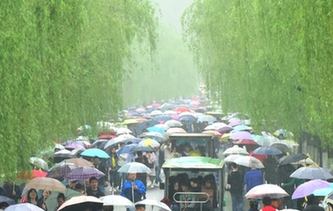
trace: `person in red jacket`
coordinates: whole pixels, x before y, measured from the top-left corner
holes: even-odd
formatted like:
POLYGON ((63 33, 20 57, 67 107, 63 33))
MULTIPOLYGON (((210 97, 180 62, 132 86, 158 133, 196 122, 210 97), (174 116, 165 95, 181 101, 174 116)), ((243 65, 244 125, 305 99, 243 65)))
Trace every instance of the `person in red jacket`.
POLYGON ((264 206, 261 210, 260 208, 260 211, 278 211, 277 209, 272 206, 271 207, 271 202, 272 202, 271 198, 267 196, 266 196, 264 197, 263 197, 262 201, 264 206))

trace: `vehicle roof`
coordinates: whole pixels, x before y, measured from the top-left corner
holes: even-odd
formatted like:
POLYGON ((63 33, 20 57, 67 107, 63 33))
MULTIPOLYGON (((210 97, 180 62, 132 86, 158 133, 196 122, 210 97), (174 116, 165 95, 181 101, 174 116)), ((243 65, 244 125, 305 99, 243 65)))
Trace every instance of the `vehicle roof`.
POLYGON ((209 157, 191 156, 185 156, 187 157, 172 158, 165 161, 162 167, 163 168, 172 168, 191 169, 222 169, 224 165, 224 160, 209 157))
POLYGON ((172 134, 168 137, 170 138, 174 138, 181 137, 179 138, 192 137, 190 138, 197 137, 213 137, 214 135, 214 134, 198 133, 176 133, 172 134))

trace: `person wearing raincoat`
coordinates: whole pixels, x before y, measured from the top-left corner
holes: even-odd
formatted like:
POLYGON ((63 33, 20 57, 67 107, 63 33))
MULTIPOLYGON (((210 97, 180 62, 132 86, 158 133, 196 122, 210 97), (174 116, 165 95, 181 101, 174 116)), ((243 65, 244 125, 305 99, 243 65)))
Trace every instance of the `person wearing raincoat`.
POLYGON ((139 201, 142 200, 143 195, 147 194, 146 193, 146 188, 143 183, 139 180, 136 179, 136 173, 129 173, 128 176, 128 178, 123 185, 121 194, 122 196, 127 198, 134 203, 139 201))

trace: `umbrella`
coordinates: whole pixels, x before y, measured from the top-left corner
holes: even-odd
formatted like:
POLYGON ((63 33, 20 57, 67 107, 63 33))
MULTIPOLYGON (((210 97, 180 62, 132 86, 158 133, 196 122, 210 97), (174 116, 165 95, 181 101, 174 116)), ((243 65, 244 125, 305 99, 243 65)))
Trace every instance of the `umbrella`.
POLYGON ((30 179, 40 177, 45 177, 47 174, 48 173, 41 170, 33 170, 30 172, 26 171, 19 174, 18 177, 18 178, 23 179, 30 179))
POLYGON ((102 177, 106 175, 95 167, 76 167, 69 173, 65 176, 65 178, 70 179, 82 180, 91 178, 92 177, 96 177, 97 179, 102 177))
POLYGON ((81 153, 81 156, 91 157, 95 157, 96 156, 100 158, 110 158, 110 156, 104 151, 99 149, 93 148, 89 149, 88 149, 81 153))
POLYGON ((72 153, 71 155, 71 151, 64 149, 59 151, 55 153, 54 153, 53 157, 54 157, 56 163, 59 162, 63 161, 62 160, 71 158, 75 157, 72 153))
MULTIPOLYGON (((54 191, 52 191, 50 195, 44 202, 46 205, 47 209, 52 211, 59 206, 58 205, 57 198, 60 192, 54 191)), ((63 193, 65 197, 65 201, 69 200, 70 199, 75 196, 83 196, 81 195, 83 194, 78 191, 73 190, 69 188, 63 193)))
POLYGON ((106 139, 106 140, 115 138, 117 136, 108 134, 106 135, 101 135, 97 138, 102 139, 106 139))
POLYGON ((220 142, 223 143, 228 142, 229 136, 230 138, 231 133, 226 133, 222 135, 220 139, 220 142))
POLYGON ((276 141, 276 138, 272 136, 259 136, 253 135, 253 138, 259 145, 264 146, 269 146, 276 141))
POLYGON ((141 140, 143 141, 139 142, 139 145, 144 146, 149 146, 155 148, 155 147, 159 147, 160 146, 160 142, 159 144, 156 140, 148 138, 149 139, 141 140))
POLYGON ((62 145, 57 143, 57 145, 56 143, 54 148, 56 149, 60 149, 61 150, 66 148, 62 145))
POLYGON ((166 131, 171 128, 167 125, 165 124, 158 124, 153 127, 157 127, 163 129, 165 131, 166 131))
POLYGON ((201 133, 206 134, 212 134, 217 137, 220 138, 222 137, 222 134, 217 131, 207 130, 209 131, 204 131, 201 133))
POLYGON ((42 169, 46 171, 48 170, 48 166, 47 164, 43 159, 35 157, 30 157, 30 163, 36 166, 37 167, 42 169))
POLYGON ((246 149, 240 147, 236 145, 235 145, 233 147, 226 149, 223 153, 223 155, 240 154, 243 155, 248 155, 248 151, 247 153, 246 149))
POLYGON ((256 158, 251 156, 244 156, 240 157, 233 161, 237 164, 240 165, 247 167, 253 167, 258 169, 263 168, 264 168, 264 166, 259 159, 256 158))
POLYGON ((118 169, 118 172, 128 173, 132 172, 139 173, 151 173, 151 170, 145 165, 141 163, 135 162, 129 162, 131 163, 127 163, 123 165, 123 166, 118 169))
POLYGON ((217 129, 217 131, 221 133, 221 134, 229 132, 234 129, 233 128, 231 126, 227 125, 222 127, 217 129))
POLYGON ((57 191, 62 192, 66 190, 66 187, 59 181, 55 179, 51 178, 44 177, 42 178, 35 178, 29 181, 26 185, 26 187, 31 188, 33 188, 39 190, 44 190, 57 191))
POLYGON ((282 154, 282 152, 278 149, 274 147, 259 147, 255 149, 252 153, 252 154, 259 155, 275 155, 282 154))
POLYGON ((239 140, 234 143, 234 144, 241 145, 258 145, 258 143, 253 140, 245 139, 241 139, 243 140, 239 140))
POLYGON ((329 193, 333 192, 333 183, 330 183, 330 187, 317 189, 312 193, 314 196, 327 196, 329 193))
POLYGON ((170 116, 178 114, 177 113, 177 112, 170 110, 168 110, 164 112, 164 115, 169 115, 170 116))
POLYGON ((231 162, 229 163, 233 162, 238 158, 243 156, 244 155, 240 155, 236 154, 237 155, 229 155, 223 160, 226 162, 231 162))
POLYGON ((136 137, 130 134, 123 134, 121 135, 120 135, 116 138, 121 138, 125 140, 130 139, 135 139, 136 137))
POLYGON ((64 176, 71 172, 75 167, 76 166, 72 163, 64 162, 63 160, 63 162, 56 164, 48 171, 47 176, 47 177, 52 178, 64 178, 64 176))
POLYGON ((17 204, 8 206, 5 210, 8 211, 44 211, 43 209, 37 206, 30 203, 20 203, 22 204, 17 204))
POLYGON ((276 185, 270 184, 263 184, 254 187, 248 191, 245 195, 246 199, 261 199, 266 196, 268 196, 273 199, 282 198, 289 195, 285 190, 280 187, 276 185))
POLYGON ((117 128, 117 132, 116 135, 129 134, 133 132, 129 129, 127 128, 117 128))
POLYGON ((148 120, 146 121, 145 121, 139 124, 138 125, 137 129, 136 129, 138 134, 141 134, 145 128, 146 128, 148 127, 146 126, 151 127, 157 124, 160 124, 160 122, 153 120, 148 120))
POLYGON ((316 189, 325 188, 330 186, 330 183, 320 179, 316 179, 304 183, 297 187, 294 192, 292 196, 292 199, 302 198, 306 196, 311 195, 316 189))
POLYGON ((161 121, 166 122, 164 121, 172 120, 172 117, 169 115, 159 115, 161 116, 157 116, 153 119, 156 121, 161 121))
POLYGON ((157 132, 161 134, 164 134, 165 132, 162 128, 153 126, 154 127, 149 127, 146 129, 150 132, 157 132))
POLYGON ((210 115, 205 115, 201 117, 199 119, 198 117, 198 122, 210 122, 211 123, 216 121, 216 118, 214 116, 210 115))
POLYGON ((333 204, 333 192, 329 193, 325 198, 324 201, 328 202, 329 203, 333 204))
POLYGON ((134 146, 129 152, 130 153, 141 151, 142 152, 151 152, 155 151, 154 148, 153 148, 149 146, 148 146, 136 145, 138 146, 134 146))
POLYGON ((251 133, 244 131, 238 131, 240 132, 236 132, 232 134, 230 134, 232 135, 228 138, 234 140, 239 140, 244 139, 253 140, 251 133))
POLYGON ((235 126, 231 132, 232 133, 238 132, 241 131, 248 131, 252 130, 252 128, 246 125, 242 124, 243 125, 239 125, 235 126))
POLYGON ((14 200, 5 196, 0 195, 0 203, 6 202, 8 205, 12 205, 16 204, 14 200))
POLYGON ((164 203, 157 201, 153 199, 144 199, 144 200, 136 202, 135 205, 141 205, 150 206, 153 208, 150 210, 154 210, 154 208, 158 208, 159 211, 161 209, 167 211, 171 211, 170 207, 169 207, 164 203))
POLYGON ((118 138, 111 139, 107 141, 103 148, 106 149, 120 143, 125 143, 126 139, 125 138, 117 137, 118 138))
POLYGON ((84 159, 78 158, 75 158, 71 159, 67 159, 62 162, 67 163, 71 163, 78 167, 88 166, 92 166, 94 165, 90 162, 84 159))
POLYGON ((164 142, 166 139, 166 137, 160 133, 156 132, 147 132, 142 134, 138 137, 152 137, 154 140, 155 138, 162 139, 164 142))
POLYGON ((86 210, 83 208, 91 208, 91 210, 98 210, 102 209, 103 205, 103 201, 93 196, 86 196, 82 195, 84 196, 79 196, 73 197, 60 206, 61 207, 57 210, 60 211, 86 210))
POLYGON ((333 177, 328 171, 323 168, 319 167, 311 166, 306 166, 308 167, 303 167, 299 168, 290 175, 290 177, 302 179, 311 179, 309 180, 318 179, 324 179, 322 180, 332 179, 333 177))
POLYGON ((192 123, 196 121, 196 118, 192 115, 181 115, 178 119, 178 121, 183 121, 187 122, 192 123))
POLYGON ((182 123, 176 120, 169 120, 165 122, 164 125, 166 125, 170 127, 170 128, 175 127, 181 127, 182 125, 182 123))
POLYGON ((178 113, 188 112, 190 112, 192 111, 188 108, 184 107, 179 107, 173 110, 178 113))
POLYGON ((170 116, 174 119, 172 120, 177 120, 177 122, 180 116, 177 114, 176 115, 172 115, 170 116))
POLYGON ((159 110, 155 110, 151 112, 150 115, 151 116, 156 116, 154 117, 158 116, 163 115, 163 112, 159 110))
POLYGON ((103 206, 119 206, 134 207, 134 204, 128 199, 127 198, 120 195, 109 195, 102 197, 99 199, 103 201, 103 206))
POLYGON ((236 119, 234 120, 229 122, 229 126, 234 127, 238 125, 240 125, 244 124, 244 122, 238 119, 239 120, 236 119))
POLYGON ((274 147, 278 149, 282 152, 287 153, 285 152, 291 153, 293 148, 289 143, 282 141, 276 141, 278 142, 273 142, 270 146, 274 147))
POLYGON ((170 135, 174 134, 175 133, 186 133, 186 131, 184 129, 180 128, 169 128, 171 129, 167 130, 167 134, 170 135))
POLYGON ((279 163, 280 165, 284 165, 300 161, 301 160, 307 159, 308 157, 304 154, 292 154, 290 155, 289 155, 282 159, 279 163))
POLYGON ((125 154, 129 153, 131 149, 135 147, 137 144, 128 144, 130 145, 126 145, 121 148, 117 151, 117 154, 125 154))

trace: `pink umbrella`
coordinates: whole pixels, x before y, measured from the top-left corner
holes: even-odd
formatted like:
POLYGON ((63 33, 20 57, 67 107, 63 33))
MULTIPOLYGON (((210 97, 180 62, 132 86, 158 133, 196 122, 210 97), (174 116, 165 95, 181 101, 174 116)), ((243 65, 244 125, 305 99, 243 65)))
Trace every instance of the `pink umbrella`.
POLYGON ((239 120, 234 120, 230 122, 229 125, 230 126, 234 127, 235 126, 239 125, 244 124, 243 121, 239 120))
POLYGON ((154 103, 150 105, 154 108, 159 108, 160 106, 160 104, 156 103, 154 103))
POLYGON ((180 116, 178 115, 171 115, 171 116, 174 120, 178 120, 180 116))
POLYGON ((185 133, 187 132, 183 129, 181 128, 170 128, 169 131, 168 129, 166 133, 169 135, 171 135, 175 133, 185 133))

